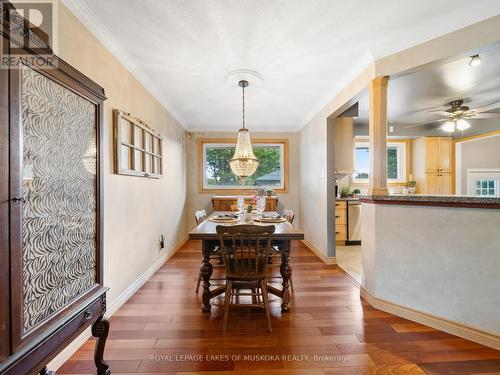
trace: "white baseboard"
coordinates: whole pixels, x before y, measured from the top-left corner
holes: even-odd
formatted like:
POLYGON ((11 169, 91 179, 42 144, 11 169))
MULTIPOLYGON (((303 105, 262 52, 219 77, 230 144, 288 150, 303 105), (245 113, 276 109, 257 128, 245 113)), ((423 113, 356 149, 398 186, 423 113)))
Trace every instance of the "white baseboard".
POLYGON ((128 299, 150 279, 174 254, 187 242, 187 238, 180 242, 171 250, 164 255, 144 273, 133 283, 117 298, 112 302, 108 304, 107 309, 105 316, 108 317, 112 316, 128 299))
POLYGON ((325 264, 330 265, 335 265, 337 264, 336 257, 330 257, 326 256, 322 253, 312 244, 309 241, 305 240, 301 240, 301 242, 318 256, 325 264))
POLYGON ((500 350, 500 336, 471 327, 467 325, 449 320, 427 313, 416 310, 387 301, 376 297, 371 294, 365 289, 361 287, 360 292, 361 297, 365 299, 369 304, 378 309, 416 322, 460 337, 489 347, 500 350))
MULTIPOLYGON (((181 241, 172 249, 165 254, 154 264, 135 281, 122 293, 113 301, 108 306, 105 316, 110 317, 132 296, 182 247, 189 240, 186 238, 181 241)), ((58 370, 91 336, 90 326, 58 354, 46 367, 52 370, 58 370)))

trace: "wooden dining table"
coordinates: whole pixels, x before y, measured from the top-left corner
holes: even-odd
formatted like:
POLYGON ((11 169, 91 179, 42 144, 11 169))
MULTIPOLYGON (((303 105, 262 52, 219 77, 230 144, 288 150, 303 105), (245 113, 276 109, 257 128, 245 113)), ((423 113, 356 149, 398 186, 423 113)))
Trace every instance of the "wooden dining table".
MULTIPOLYGON (((214 268, 210 262, 210 255, 219 243, 219 238, 216 229, 217 225, 237 225, 242 223, 227 224, 210 221, 210 217, 189 232, 189 240, 202 240, 202 262, 200 271, 203 281, 202 312, 211 312, 211 307, 210 300, 215 297, 225 292, 225 285, 210 290, 210 279, 214 268)), ((253 225, 275 225, 275 231, 272 235, 272 241, 280 250, 281 258, 280 273, 283 279, 282 288, 278 288, 270 285, 268 287, 268 292, 282 298, 281 308, 284 313, 290 310, 290 296, 289 281, 292 274, 292 268, 289 261, 291 249, 291 240, 304 240, 304 233, 294 228, 288 221, 279 223, 260 223, 256 221, 253 225)), ((211 216, 215 215, 227 212, 214 212, 211 216)))

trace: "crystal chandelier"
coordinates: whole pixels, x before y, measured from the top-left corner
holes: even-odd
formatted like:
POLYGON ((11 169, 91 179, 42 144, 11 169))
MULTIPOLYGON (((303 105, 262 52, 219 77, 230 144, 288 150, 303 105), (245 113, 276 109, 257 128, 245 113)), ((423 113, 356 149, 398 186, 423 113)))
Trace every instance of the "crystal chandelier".
POLYGON ((233 173, 243 180, 255 173, 259 163, 253 152, 249 131, 245 127, 245 88, 250 84, 245 80, 239 81, 239 86, 242 87, 242 127, 239 131, 235 152, 233 157, 230 161, 230 166, 233 173))

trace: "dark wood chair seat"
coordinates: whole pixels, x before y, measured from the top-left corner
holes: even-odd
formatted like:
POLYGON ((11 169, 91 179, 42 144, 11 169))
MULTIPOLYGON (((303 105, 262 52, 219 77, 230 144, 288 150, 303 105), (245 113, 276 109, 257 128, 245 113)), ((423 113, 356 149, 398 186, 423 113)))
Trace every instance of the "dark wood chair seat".
MULTIPOLYGON (((256 273, 256 263, 255 259, 249 260, 246 259, 244 260, 239 259, 235 264, 230 265, 226 263, 226 280, 261 280, 266 277, 265 273, 256 273)), ((262 262, 266 262, 263 259, 262 262)))
POLYGON ((269 306, 267 286, 267 276, 268 260, 271 250, 271 236, 275 229, 274 225, 267 226, 243 225, 227 226, 217 225, 216 230, 220 240, 220 247, 224 258, 224 262, 226 270, 226 283, 224 317, 223 331, 226 331, 230 305, 253 307, 259 307, 265 309, 268 325, 268 332, 272 331, 269 306), (232 303, 233 296, 241 296, 243 295, 252 296, 252 304, 232 303), (240 291, 243 289, 250 289, 250 293, 244 293, 240 291), (262 304, 260 301, 261 296, 262 304))

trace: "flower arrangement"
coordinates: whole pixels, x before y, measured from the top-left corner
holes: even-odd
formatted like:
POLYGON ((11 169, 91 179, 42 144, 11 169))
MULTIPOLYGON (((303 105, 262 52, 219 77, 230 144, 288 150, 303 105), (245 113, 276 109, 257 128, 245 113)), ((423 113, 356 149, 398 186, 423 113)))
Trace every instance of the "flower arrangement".
POLYGON ((340 190, 340 197, 345 198, 349 197, 350 195, 350 187, 348 186, 342 186, 340 190))
POLYGON ((412 174, 411 176, 410 174, 409 179, 406 184, 407 190, 409 194, 414 194, 416 190, 416 180, 414 180, 412 174))
POLYGON ((409 188, 415 188, 416 184, 416 181, 414 180, 409 180, 408 182, 407 180, 406 187, 409 188))

